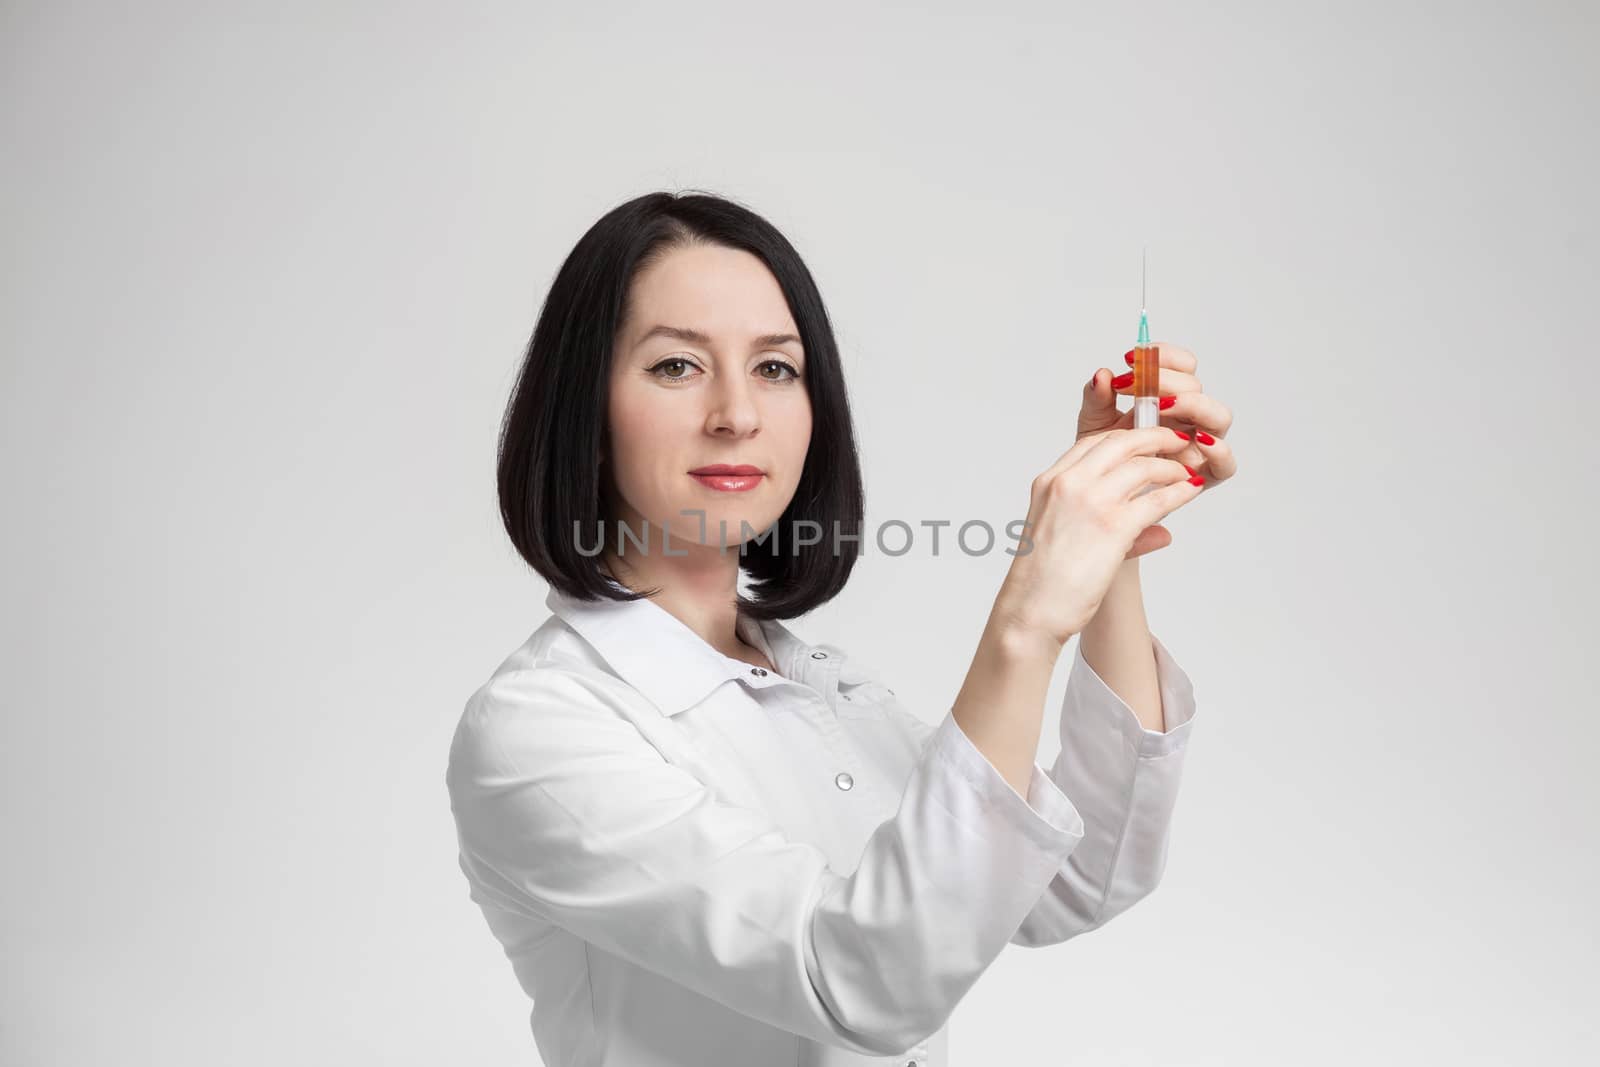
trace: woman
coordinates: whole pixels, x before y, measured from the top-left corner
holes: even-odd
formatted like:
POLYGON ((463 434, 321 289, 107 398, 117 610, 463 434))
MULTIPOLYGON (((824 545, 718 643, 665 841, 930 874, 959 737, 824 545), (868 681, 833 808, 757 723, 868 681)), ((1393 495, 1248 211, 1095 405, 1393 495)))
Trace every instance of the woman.
POLYGON ((447 778, 469 888, 533 1002, 532 1030, 546 1064, 945 1064, 947 1016, 1004 946, 1054 944, 1099 926, 1151 891, 1159 880, 1194 704, 1191 682, 1144 626, 1135 558, 1171 542, 1158 520, 1202 492, 1185 458, 1220 479, 1232 473, 1227 410, 1199 390, 1192 353, 1163 345, 1161 379, 1174 392, 1165 417, 1211 428, 1198 447, 1173 426, 1137 429, 1115 407, 1120 381, 1089 380, 1076 444, 1033 481, 1026 529, 950 713, 931 727, 840 648, 805 643, 781 623, 833 598, 845 585, 860 543, 864 496, 839 355, 818 289, 793 247, 760 216, 716 196, 651 194, 616 207, 584 235, 560 270, 540 315, 502 430, 498 481, 504 525, 520 554, 549 583, 552 614, 469 700, 453 739, 447 778), (1035 764, 1047 688, 1060 651, 1081 633, 1061 717, 1062 753, 1049 772, 1035 764))

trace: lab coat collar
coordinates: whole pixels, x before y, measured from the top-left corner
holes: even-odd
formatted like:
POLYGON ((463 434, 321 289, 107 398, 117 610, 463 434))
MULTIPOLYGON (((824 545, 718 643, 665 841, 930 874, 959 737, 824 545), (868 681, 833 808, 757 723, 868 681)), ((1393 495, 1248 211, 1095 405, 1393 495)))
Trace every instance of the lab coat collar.
POLYGON ((723 655, 680 620, 648 597, 626 602, 605 600, 582 601, 550 588, 545 605, 570 626, 627 682, 670 717, 693 707, 726 681, 736 680, 757 688, 799 678, 797 666, 811 649, 777 620, 758 620, 740 613, 735 627, 744 640, 762 650, 783 677, 754 674, 749 663, 723 655))

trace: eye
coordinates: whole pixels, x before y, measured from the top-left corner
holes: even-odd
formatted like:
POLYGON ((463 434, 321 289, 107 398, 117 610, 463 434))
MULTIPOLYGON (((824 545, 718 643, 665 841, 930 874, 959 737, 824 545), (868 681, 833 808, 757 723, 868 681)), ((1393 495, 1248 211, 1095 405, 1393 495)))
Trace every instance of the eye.
POLYGON ((669 357, 648 368, 648 372, 668 381, 682 381, 687 380, 689 376, 686 372, 678 374, 668 374, 658 373, 663 368, 674 366, 685 367, 691 367, 695 365, 690 361, 681 357, 669 357))
MULTIPOLYGON (((692 376, 686 368, 695 368, 695 363, 683 357, 668 357, 647 368, 647 372, 665 381, 675 382, 688 381, 692 376)), ((800 371, 787 361, 774 359, 763 362, 758 368, 758 375, 762 380, 778 384, 786 384, 799 380, 802 376, 800 371), (770 374, 770 368, 777 368, 777 375, 770 374)))
POLYGON ((774 382, 788 383, 801 379, 800 371, 784 360, 769 360, 760 365, 761 369, 776 367, 789 372, 788 377, 772 377, 762 374, 763 380, 774 382))

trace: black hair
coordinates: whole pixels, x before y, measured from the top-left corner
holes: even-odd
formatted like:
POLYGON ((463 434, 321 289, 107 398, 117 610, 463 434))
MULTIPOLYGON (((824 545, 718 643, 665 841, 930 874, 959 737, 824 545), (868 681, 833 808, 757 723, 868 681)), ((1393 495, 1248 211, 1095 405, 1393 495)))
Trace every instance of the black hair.
POLYGON ((605 529, 606 475, 602 472, 613 348, 627 314, 630 285, 636 274, 675 248, 705 242, 745 251, 759 257, 777 280, 797 327, 806 358, 804 380, 812 409, 812 434, 796 493, 766 539, 741 544, 738 564, 749 577, 750 599, 739 596, 739 611, 755 618, 788 620, 832 599, 844 586, 860 552, 864 489, 837 343, 818 288, 796 249, 773 225, 747 207, 706 192, 653 192, 622 203, 605 214, 581 237, 560 268, 541 309, 500 429, 497 462, 499 504, 504 526, 519 555, 554 588, 579 599, 635 600, 652 593, 622 587, 605 571, 601 555, 580 552, 575 531, 590 543, 605 529), (798 547, 791 534, 809 520, 806 531, 818 543, 798 547))

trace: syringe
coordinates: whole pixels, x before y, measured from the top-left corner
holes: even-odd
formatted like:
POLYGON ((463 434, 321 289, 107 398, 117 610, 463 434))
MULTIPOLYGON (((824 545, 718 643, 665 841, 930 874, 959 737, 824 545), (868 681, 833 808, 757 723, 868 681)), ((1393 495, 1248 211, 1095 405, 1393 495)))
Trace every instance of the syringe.
POLYGON ((1133 355, 1134 428, 1147 428, 1159 426, 1159 358, 1157 346, 1151 343, 1145 305, 1146 287, 1146 257, 1142 252, 1141 279, 1141 309, 1137 340, 1133 355))

